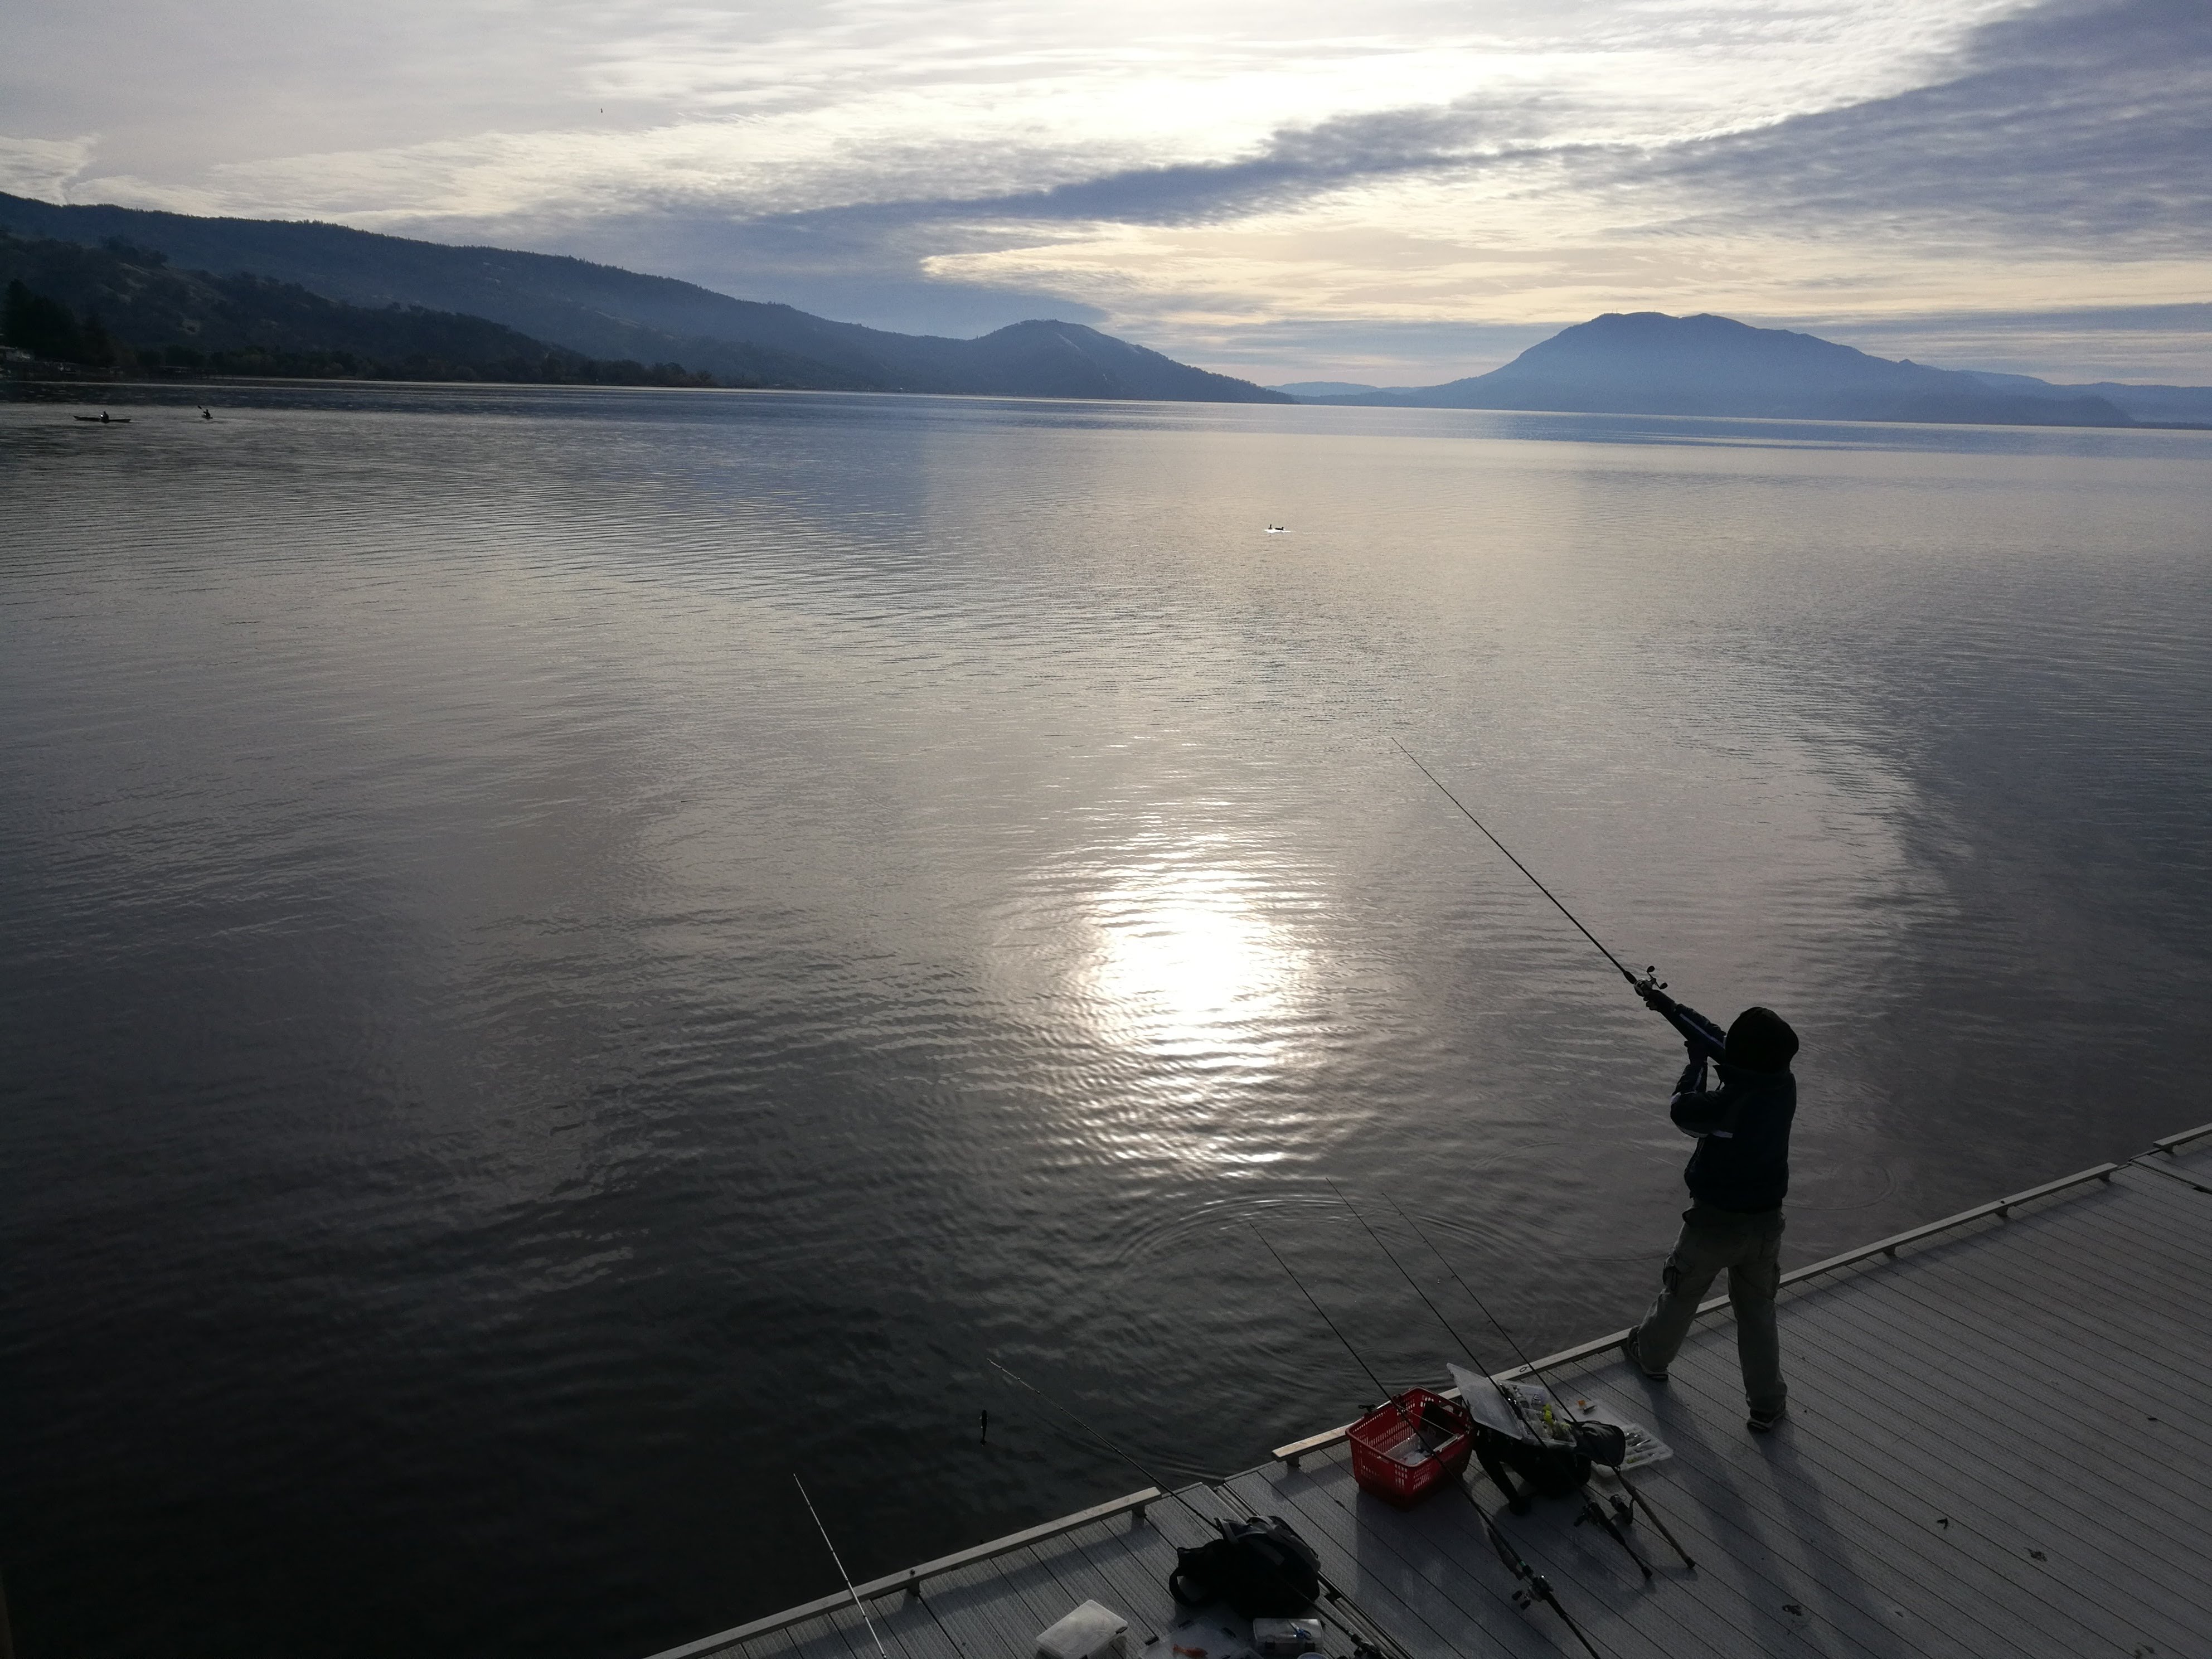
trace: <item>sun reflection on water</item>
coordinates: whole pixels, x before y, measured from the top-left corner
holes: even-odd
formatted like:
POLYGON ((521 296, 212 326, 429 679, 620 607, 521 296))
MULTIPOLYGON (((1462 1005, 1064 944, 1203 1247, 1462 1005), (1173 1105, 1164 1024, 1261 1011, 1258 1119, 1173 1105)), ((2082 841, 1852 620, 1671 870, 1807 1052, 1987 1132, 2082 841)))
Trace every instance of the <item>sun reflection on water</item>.
POLYGON ((1308 970, 1307 952, 1274 915, 1273 886, 1248 871, 1191 859, 1161 861, 1124 875, 1089 904, 1092 940, 1080 975, 1080 994, 1102 1037, 1194 1059, 1211 1053, 1231 1063, 1258 1060, 1281 1046, 1283 1030, 1308 970))

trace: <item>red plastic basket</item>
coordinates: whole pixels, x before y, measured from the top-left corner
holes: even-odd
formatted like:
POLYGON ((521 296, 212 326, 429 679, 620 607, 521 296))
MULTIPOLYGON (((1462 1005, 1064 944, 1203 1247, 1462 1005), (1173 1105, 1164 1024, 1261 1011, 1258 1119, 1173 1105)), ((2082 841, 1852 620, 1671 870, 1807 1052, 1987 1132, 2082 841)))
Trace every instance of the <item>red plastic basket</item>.
POLYGON ((1412 1507, 1447 1480, 1457 1479, 1469 1461, 1473 1422, 1463 1405, 1425 1389, 1415 1387, 1363 1417, 1347 1433, 1355 1482, 1362 1488, 1402 1509, 1412 1507))

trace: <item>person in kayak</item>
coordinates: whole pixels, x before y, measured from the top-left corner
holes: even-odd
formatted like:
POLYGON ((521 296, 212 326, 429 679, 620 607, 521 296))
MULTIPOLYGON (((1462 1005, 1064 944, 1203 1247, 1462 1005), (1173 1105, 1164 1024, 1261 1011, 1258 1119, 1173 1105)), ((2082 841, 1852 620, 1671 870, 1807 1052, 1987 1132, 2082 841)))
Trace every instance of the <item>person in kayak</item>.
POLYGON ((1752 1431, 1771 1431, 1785 1414, 1787 1390, 1781 1370, 1775 1305, 1789 1170, 1789 1139, 1796 1104, 1796 1083, 1790 1066, 1799 1046, 1795 1030, 1771 1010, 1757 1006, 1741 1012, 1726 1031, 1648 981, 1638 983, 1639 996, 1683 1034, 1690 1056, 1669 1104, 1674 1126, 1698 1140, 1683 1176, 1693 1200, 1663 1269, 1660 1296, 1621 1346, 1626 1355, 1646 1377, 1662 1382, 1712 1281, 1726 1269, 1752 1431), (1717 1069, 1718 1087, 1708 1087, 1708 1062, 1717 1069))

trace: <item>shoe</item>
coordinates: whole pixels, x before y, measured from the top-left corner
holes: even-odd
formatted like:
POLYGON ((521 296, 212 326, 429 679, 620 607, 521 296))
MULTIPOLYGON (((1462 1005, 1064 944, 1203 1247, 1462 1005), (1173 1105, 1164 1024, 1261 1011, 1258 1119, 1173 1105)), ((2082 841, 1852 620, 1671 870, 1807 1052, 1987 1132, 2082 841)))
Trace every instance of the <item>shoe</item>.
POLYGON ((1649 1380, 1662 1382, 1667 1382, 1668 1373, 1664 1369, 1654 1370, 1643 1362, 1637 1343, 1636 1334, 1632 1329, 1620 1345, 1620 1350, 1631 1364, 1642 1375, 1649 1380))
POLYGON ((1752 1408, 1746 1421, 1748 1430, 1754 1433, 1763 1434, 1771 1431, 1786 1416, 1786 1406, 1778 1406, 1771 1408, 1752 1408))

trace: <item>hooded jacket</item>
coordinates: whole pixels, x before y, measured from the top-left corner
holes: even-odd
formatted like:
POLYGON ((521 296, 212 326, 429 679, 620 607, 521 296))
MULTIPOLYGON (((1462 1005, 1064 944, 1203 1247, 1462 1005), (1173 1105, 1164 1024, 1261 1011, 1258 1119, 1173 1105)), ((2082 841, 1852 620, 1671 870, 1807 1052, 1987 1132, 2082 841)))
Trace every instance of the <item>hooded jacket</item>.
MULTIPOLYGON (((1719 1086, 1707 1088, 1707 1054, 1703 1046, 1693 1044, 1693 1056, 1678 1081, 1669 1115, 1676 1127, 1698 1140, 1685 1171, 1685 1182, 1698 1204, 1724 1211, 1754 1214, 1779 1209, 1789 1183, 1789 1139, 1796 1104, 1795 1079, 1786 1064, 1778 1071, 1761 1071, 1715 1059, 1719 1086)), ((1726 1039, 1717 1025, 1685 1006, 1674 1005, 1680 1016, 1716 1039, 1710 1047, 1718 1049, 1726 1039)))

